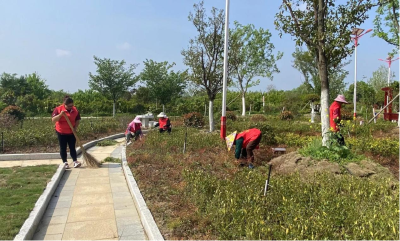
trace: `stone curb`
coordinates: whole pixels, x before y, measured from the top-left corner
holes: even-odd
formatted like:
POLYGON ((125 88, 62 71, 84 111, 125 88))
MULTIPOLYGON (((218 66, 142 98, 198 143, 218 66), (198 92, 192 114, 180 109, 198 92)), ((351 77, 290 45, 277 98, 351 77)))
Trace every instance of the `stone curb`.
MULTIPOLYGON (((0 161, 6 161, 35 160, 56 159, 60 159, 60 154, 58 153, 32 153, 28 154, 1 154, 0 157, 0 161)), ((107 137, 92 141, 82 145, 86 149, 87 149, 96 145, 99 141, 120 138, 125 136, 123 132, 118 134, 112 135, 107 137)), ((76 150, 79 156, 82 152, 79 146, 76 150)), ((68 158, 71 158, 69 152, 68 154, 68 158)))
POLYGON ((147 206, 136 182, 130 169, 126 159, 126 148, 127 147, 123 146, 122 153, 122 165, 125 177, 132 196, 134 201, 141 220, 141 222, 145 230, 147 237, 151 240, 164 240, 164 239, 150 211, 147 206))
POLYGON ((25 221, 19 232, 13 240, 31 240, 43 216, 52 197, 52 196, 56 189, 65 171, 63 164, 60 164, 56 172, 53 176, 51 180, 47 185, 44 191, 35 204, 35 205, 29 216, 25 221))

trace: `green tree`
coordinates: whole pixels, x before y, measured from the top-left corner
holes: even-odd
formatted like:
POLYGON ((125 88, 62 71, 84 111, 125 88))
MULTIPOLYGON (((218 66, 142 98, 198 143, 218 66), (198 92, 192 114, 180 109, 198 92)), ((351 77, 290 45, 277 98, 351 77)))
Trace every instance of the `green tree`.
MULTIPOLYGON (((291 55, 294 56, 293 67, 300 71, 303 75, 304 79, 304 87, 305 85, 310 92, 317 94, 321 94, 321 81, 319 75, 317 63, 315 58, 310 51, 302 51, 301 48, 296 48, 295 52, 291 55)), ((344 94, 346 84, 345 84, 344 80, 348 74, 348 71, 344 70, 344 67, 350 63, 350 61, 344 63, 340 63, 336 66, 328 65, 329 91, 329 104, 336 98, 338 94, 344 94)))
POLYGON ((45 79, 44 81, 37 73, 33 73, 26 76, 27 85, 28 85, 29 92, 35 96, 36 96, 37 99, 42 100, 48 98, 50 95, 50 91, 45 83, 45 79))
POLYGON ((170 69, 176 64, 174 63, 170 64, 166 61, 162 62, 158 62, 151 60, 145 60, 144 63, 144 68, 139 76, 140 81, 146 84, 149 91, 150 96, 153 100, 157 99, 159 103, 165 105, 170 103, 173 99, 178 98, 182 95, 186 85, 186 81, 187 71, 181 72, 180 71, 176 72, 170 69))
MULTIPOLYGON (((388 86, 388 68, 383 65, 381 65, 377 70, 372 73, 372 77, 367 82, 371 85, 375 92, 376 99, 376 103, 382 105, 383 106, 385 93, 381 89, 388 86)), ((395 75, 392 71, 390 78, 390 82, 393 83, 395 79, 395 75)))
POLYGON ((120 61, 108 59, 107 58, 101 59, 95 56, 94 57, 94 61, 97 67, 97 76, 89 72, 89 87, 103 94, 109 98, 113 101, 113 117, 115 117, 116 107, 116 103, 119 98, 130 88, 137 82, 134 71, 138 64, 131 64, 127 69, 125 66, 125 60, 120 61))
POLYGON ((275 46, 270 42, 271 34, 266 28, 265 30, 261 28, 257 29, 251 24, 244 26, 235 21, 233 26, 235 26, 230 35, 229 64, 232 70, 232 74, 237 81, 236 85, 242 93, 242 116, 246 115, 246 94, 249 87, 257 86, 260 82, 259 78, 253 82, 253 78, 258 77, 266 77, 272 80, 273 78, 273 73, 280 73, 276 65, 276 61, 282 58, 283 54, 279 51, 275 57, 272 53, 275 46))
POLYGON ((399 46, 399 0, 380 0, 381 3, 377 9, 375 18, 373 22, 374 24, 374 31, 372 36, 377 36, 385 41, 390 44, 396 46, 392 54, 397 53, 399 46))
POLYGON ((17 74, 13 74, 3 73, 0 77, 0 86, 2 90, 2 95, 1 97, 2 101, 8 105, 15 105, 16 102, 18 97, 21 96, 25 95, 29 93, 29 87, 26 79, 25 76, 22 76, 18 77, 17 74))
POLYGON ((195 38, 190 40, 188 49, 181 52, 184 58, 184 64, 189 67, 189 74, 188 79, 197 85, 201 86, 207 93, 209 101, 209 123, 210 131, 214 131, 213 104, 216 97, 217 93, 221 91, 223 86, 223 64, 224 38, 224 15, 222 10, 219 10, 213 7, 211 11, 211 16, 207 17, 205 8, 203 7, 204 3, 200 2, 199 4, 194 4, 194 13, 190 13, 188 18, 194 25, 198 34, 195 38))
POLYGON ((353 47, 349 46, 350 41, 351 28, 359 25, 365 21, 368 17, 366 13, 373 7, 372 0, 347 0, 347 4, 338 4, 333 0, 283 0, 279 11, 275 17, 275 24, 277 29, 282 33, 287 33, 293 36, 297 46, 305 44, 310 52, 312 52, 316 59, 321 85, 321 121, 323 141, 323 145, 327 145, 329 136, 329 88, 328 67, 331 65, 335 67, 353 51, 353 47), (306 5, 305 9, 298 8, 301 5, 306 5))

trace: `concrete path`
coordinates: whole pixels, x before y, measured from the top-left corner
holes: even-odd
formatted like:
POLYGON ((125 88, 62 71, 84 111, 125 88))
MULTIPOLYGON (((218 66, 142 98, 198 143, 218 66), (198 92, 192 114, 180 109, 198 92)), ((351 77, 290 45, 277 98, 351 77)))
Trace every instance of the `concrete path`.
MULTIPOLYGON (((120 163, 105 163, 100 169, 91 169, 83 167, 67 170, 64 174, 57 188, 37 229, 33 239, 40 240, 120 240, 143 240, 147 239, 131 195, 128 188, 120 163)), ((100 161, 109 156, 121 158, 121 154, 123 138, 117 140, 120 144, 113 146, 102 147, 96 146, 87 151, 100 161)))

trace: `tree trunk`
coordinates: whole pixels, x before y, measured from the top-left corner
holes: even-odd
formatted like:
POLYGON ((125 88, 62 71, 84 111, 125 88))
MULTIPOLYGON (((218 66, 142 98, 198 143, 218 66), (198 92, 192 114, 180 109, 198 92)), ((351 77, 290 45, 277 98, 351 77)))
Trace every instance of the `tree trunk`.
POLYGON ((116 101, 114 101, 113 104, 113 116, 115 119, 116 105, 116 101))
POLYGON ((246 109, 245 100, 245 96, 246 95, 242 94, 242 116, 245 116, 246 114, 246 109))
POLYGON ((319 0, 318 9, 318 34, 319 38, 318 47, 318 66, 319 74, 321 82, 321 115, 322 141, 322 145, 327 146, 329 139, 329 130, 330 126, 329 115, 329 86, 328 77, 327 64, 325 52, 325 42, 326 40, 324 36, 325 31, 324 14, 325 3, 324 0, 319 0))
POLYGON ((210 100, 209 103, 209 128, 210 132, 213 132, 214 130, 214 126, 213 111, 213 101, 210 100))

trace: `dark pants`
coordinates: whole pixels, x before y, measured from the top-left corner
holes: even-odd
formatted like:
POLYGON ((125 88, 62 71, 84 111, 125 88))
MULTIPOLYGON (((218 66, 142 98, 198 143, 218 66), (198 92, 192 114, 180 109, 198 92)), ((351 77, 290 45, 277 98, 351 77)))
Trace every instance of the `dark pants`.
POLYGON ((68 134, 64 135, 57 132, 60 148, 60 155, 63 162, 66 163, 67 161, 67 143, 68 145, 70 150, 70 154, 73 160, 73 161, 77 161, 77 155, 75 147, 76 140, 74 135, 72 134, 68 134))
POLYGON ((242 158, 247 159, 249 157, 250 160, 248 161, 253 162, 254 160, 254 155, 253 151, 259 144, 261 140, 262 136, 262 134, 261 134, 254 140, 249 142, 246 147, 242 149, 242 153, 241 154, 242 158))
POLYGON ((135 142, 139 137, 141 134, 142 136, 142 132, 143 131, 139 130, 137 131, 133 134, 132 132, 128 132, 126 136, 126 141, 129 142, 131 138, 135 137, 134 138, 135 142))
POLYGON ((162 133, 166 131, 170 134, 171 132, 171 127, 170 127, 166 130, 165 130, 161 128, 159 130, 160 133, 162 133))

